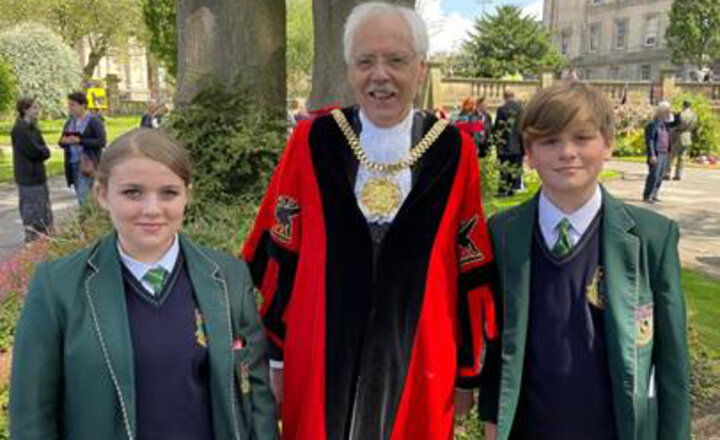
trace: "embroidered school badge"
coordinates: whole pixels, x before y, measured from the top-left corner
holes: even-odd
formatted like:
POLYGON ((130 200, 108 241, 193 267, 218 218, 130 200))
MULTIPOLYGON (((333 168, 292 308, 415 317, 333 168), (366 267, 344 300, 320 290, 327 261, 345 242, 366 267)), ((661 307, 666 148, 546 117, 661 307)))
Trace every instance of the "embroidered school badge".
POLYGON ((196 342, 201 346, 205 348, 207 347, 207 339, 205 329, 204 320, 200 312, 196 307, 195 312, 195 316, 196 330, 195 334, 196 338, 196 342))
POLYGON ((242 362, 240 366, 241 383, 240 386, 242 394, 247 394, 251 391, 250 380, 250 368, 248 362, 242 362))
POLYGON ((459 262, 460 266, 481 261, 485 258, 474 240, 473 233, 478 223, 479 219, 478 215, 476 215, 462 222, 461 222, 458 235, 459 257, 459 262))
POLYGON ((654 325, 653 320, 653 303, 638 306, 635 313, 636 329, 636 345, 639 347, 645 346, 652 341, 654 325))
POLYGON ((591 282, 588 286, 586 292, 586 296, 588 303, 598 309, 603 310, 605 307, 605 298, 602 290, 604 273, 601 267, 599 265, 593 277, 591 282))
POLYGON ((296 200, 287 196, 279 196, 276 207, 275 214, 276 221, 271 230, 272 235, 279 241, 288 245, 292 240, 293 232, 292 224, 293 218, 299 214, 300 208, 296 200))

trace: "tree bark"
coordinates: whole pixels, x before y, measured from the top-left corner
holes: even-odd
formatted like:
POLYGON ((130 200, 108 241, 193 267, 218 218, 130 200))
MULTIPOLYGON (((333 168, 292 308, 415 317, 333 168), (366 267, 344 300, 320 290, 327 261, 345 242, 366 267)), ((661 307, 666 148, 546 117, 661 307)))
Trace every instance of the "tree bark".
POLYGON ((251 90, 257 99, 277 109, 284 109, 286 96, 285 73, 285 0, 177 0, 178 56, 178 103, 188 102, 201 88, 205 78, 213 77, 228 85, 233 85, 236 80, 243 86, 251 90))
MULTIPOLYGON (((308 102, 308 108, 314 110, 333 105, 345 106, 354 103, 354 98, 348 87, 346 77, 346 65, 343 54, 343 35, 345 20, 356 5, 367 2, 367 0, 313 0, 314 44, 314 56, 311 97, 308 102)), ((416 0, 386 0, 391 3, 414 8, 416 0)))
POLYGON ((147 62, 147 85, 150 98, 154 100, 157 100, 159 96, 159 82, 158 63, 156 58, 149 49, 146 45, 145 54, 147 62))
POLYGON ((99 63, 106 54, 106 49, 100 49, 92 48, 88 56, 88 60, 83 69, 83 76, 86 81, 92 79, 95 70, 99 63))

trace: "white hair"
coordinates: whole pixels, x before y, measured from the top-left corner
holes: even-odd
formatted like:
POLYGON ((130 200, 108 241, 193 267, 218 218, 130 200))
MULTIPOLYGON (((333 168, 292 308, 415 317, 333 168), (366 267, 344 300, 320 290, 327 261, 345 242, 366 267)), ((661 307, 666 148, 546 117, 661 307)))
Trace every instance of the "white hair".
POLYGON ((415 53, 421 56, 424 61, 427 57, 428 45, 428 37, 426 25, 421 16, 413 9, 407 7, 390 4, 382 2, 366 2, 355 6, 347 18, 344 28, 343 42, 344 52, 344 56, 346 63, 350 62, 353 39, 360 25, 369 19, 379 15, 385 15, 398 14, 402 16, 406 22, 411 33, 413 46, 415 53))

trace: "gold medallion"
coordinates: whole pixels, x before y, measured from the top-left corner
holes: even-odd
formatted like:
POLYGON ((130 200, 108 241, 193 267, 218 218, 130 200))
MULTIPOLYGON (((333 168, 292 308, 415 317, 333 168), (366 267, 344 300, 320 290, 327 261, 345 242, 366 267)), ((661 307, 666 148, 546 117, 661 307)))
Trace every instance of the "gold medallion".
POLYGON ((370 215, 379 216, 390 216, 397 210, 401 199, 401 191, 395 179, 384 177, 373 177, 364 185, 361 194, 361 202, 370 215))

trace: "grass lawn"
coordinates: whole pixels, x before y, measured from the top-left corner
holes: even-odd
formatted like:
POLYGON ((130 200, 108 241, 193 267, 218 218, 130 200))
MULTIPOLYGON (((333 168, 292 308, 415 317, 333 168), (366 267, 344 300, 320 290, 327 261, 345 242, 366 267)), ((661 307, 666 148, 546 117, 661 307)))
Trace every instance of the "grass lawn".
MULTIPOLYGON (((0 148, 0 185, 10 182, 13 182, 13 173, 12 150, 11 148, 0 148)), ((63 150, 58 147, 51 147, 51 157, 45 163, 46 167, 46 171, 49 177, 63 174, 64 170, 63 150)))
POLYGON ((716 359, 720 359, 720 313, 720 281, 704 274, 690 269, 682 269, 682 287, 685 294, 691 322, 698 332, 701 342, 711 351, 711 355, 716 359))
MULTIPOLYGON (((140 123, 140 116, 105 116, 105 126, 107 131, 108 143, 117 137, 133 128, 138 127, 140 123)), ((53 120, 44 120, 40 121, 39 126, 48 145, 56 145, 60 137, 65 119, 55 119, 53 120)), ((7 146, 11 145, 10 133, 15 122, 12 118, 7 120, 0 120, 0 146, 7 146)))
MULTIPOLYGON (((64 120, 45 120, 40 122, 40 127, 46 142, 51 147, 52 155, 50 159, 46 162, 46 168, 49 176, 55 176, 63 173, 63 151, 59 148, 53 147, 60 137, 64 120)), ((121 116, 117 117, 105 117, 105 124, 109 143, 117 137, 133 128, 139 126, 140 116, 121 116)), ((0 185, 8 182, 12 182, 13 178, 12 149, 8 148, 0 148, 0 185)), ((11 144, 10 133, 14 124, 14 120, 0 120, 0 146, 8 146, 11 144)))

